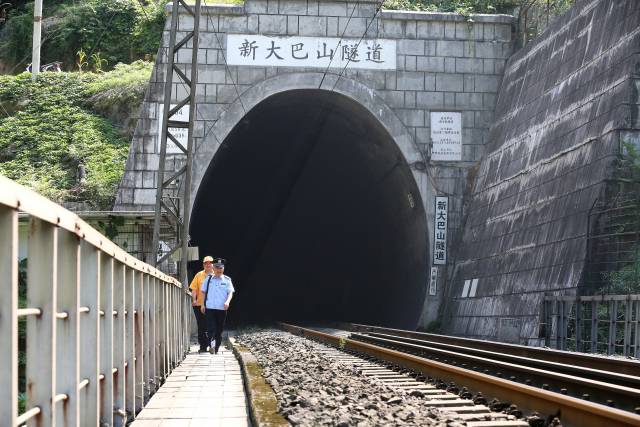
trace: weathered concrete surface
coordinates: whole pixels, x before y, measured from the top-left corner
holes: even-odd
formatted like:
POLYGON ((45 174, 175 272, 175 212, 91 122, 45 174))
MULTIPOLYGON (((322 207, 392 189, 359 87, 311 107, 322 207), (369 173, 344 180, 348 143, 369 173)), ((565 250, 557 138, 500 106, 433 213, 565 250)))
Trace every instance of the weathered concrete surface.
MULTIPOLYGON (((324 70, 277 67, 225 67, 224 56, 227 33, 341 37, 361 37, 369 24, 368 36, 397 40, 397 71, 346 70, 335 88, 335 92, 358 102, 380 121, 403 155, 405 167, 410 167, 420 193, 428 227, 426 239, 431 240, 434 210, 433 199, 436 194, 450 196, 449 226, 450 260, 455 252, 456 236, 461 228, 462 203, 469 172, 481 157, 486 143, 505 62, 512 51, 512 16, 476 15, 468 23, 461 15, 406 12, 381 12, 372 23, 376 2, 314 1, 308 0, 247 0, 244 6, 204 6, 200 38, 195 136, 196 140, 194 179, 191 191, 193 202, 203 176, 225 138, 242 119, 246 111, 273 95, 289 90, 318 88, 324 70), (462 113, 463 162, 431 164, 429 111, 458 111, 462 113)), ((166 30, 127 162, 125 175, 119 188, 115 210, 143 210, 154 209, 159 154, 158 133, 159 105, 162 101, 168 34, 166 30)), ((437 295, 426 299, 422 322, 425 326, 436 318, 442 297, 443 282, 439 282, 437 295)), ((179 55, 178 61, 185 71, 191 62, 191 52, 187 49, 179 55)), ((330 91, 338 73, 331 69, 321 89, 330 91)), ((185 95, 184 87, 176 82, 171 100, 176 101, 185 95)), ((179 29, 188 31, 194 22, 187 16, 181 15, 179 29)), ((174 166, 168 173, 179 168, 184 160, 178 155, 171 157, 174 166)), ((429 253, 425 265, 432 259, 429 253)), ((439 277, 447 277, 442 270, 439 277)))
POLYGON ((537 344, 539 335, 538 318, 544 293, 567 294, 578 293, 586 255, 587 216, 596 198, 606 198, 617 184, 607 181, 616 176, 616 161, 621 149, 621 133, 626 140, 639 132, 638 97, 640 62, 640 2, 633 0, 582 0, 537 39, 509 59, 498 99, 495 122, 491 128, 486 157, 482 160, 468 207, 461 252, 456 262, 444 326, 447 333, 537 344), (474 296, 464 295, 465 281, 478 279, 474 296))

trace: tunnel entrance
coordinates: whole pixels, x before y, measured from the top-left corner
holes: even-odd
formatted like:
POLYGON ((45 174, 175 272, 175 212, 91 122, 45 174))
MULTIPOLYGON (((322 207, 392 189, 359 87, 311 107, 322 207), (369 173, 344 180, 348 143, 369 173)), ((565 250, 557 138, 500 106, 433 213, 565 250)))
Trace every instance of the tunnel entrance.
MULTIPOLYGON (((348 97, 332 92, 317 90, 292 90, 268 97, 248 112, 223 141, 203 177, 194 202, 190 224, 191 242, 200 247, 200 254, 226 257, 227 263, 225 273, 232 277, 237 291, 228 318, 234 322, 270 320, 352 321, 415 329, 424 302, 427 279, 427 227, 421 197, 410 169, 392 137, 369 111, 348 97)), ((189 265, 194 272, 202 267, 200 262, 189 265)))

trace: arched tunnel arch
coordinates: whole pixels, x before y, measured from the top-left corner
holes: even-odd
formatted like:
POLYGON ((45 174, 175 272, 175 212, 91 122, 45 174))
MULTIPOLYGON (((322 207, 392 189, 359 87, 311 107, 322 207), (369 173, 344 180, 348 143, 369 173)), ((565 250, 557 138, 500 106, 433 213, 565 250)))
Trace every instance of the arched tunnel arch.
MULTIPOLYGON (((413 328, 418 322, 424 302, 427 279, 428 244, 426 218, 420 194, 409 166, 395 142, 376 117, 356 101, 335 92, 303 89, 282 92, 268 97, 248 111, 222 142, 201 180, 193 206, 190 224, 191 242, 200 247, 200 253, 228 258, 226 273, 232 277, 237 290, 229 317, 230 321, 287 320, 327 321, 332 320, 354 321, 413 328)), ((198 262, 191 264, 193 270, 201 267, 198 262)))

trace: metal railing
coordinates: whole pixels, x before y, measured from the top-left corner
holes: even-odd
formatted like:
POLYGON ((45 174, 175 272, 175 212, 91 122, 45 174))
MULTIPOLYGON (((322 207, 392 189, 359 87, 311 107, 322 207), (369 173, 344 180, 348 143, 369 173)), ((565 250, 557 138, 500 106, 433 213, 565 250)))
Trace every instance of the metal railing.
POLYGON ((191 316, 190 298, 178 281, 131 256, 70 211, 0 175, 0 361, 0 424, 9 426, 26 424, 36 426, 62 425, 71 426, 123 425, 137 413, 188 351, 191 316), (20 211, 30 215, 27 244, 26 307, 18 308, 18 215, 20 211), (26 317, 26 371, 18 371, 18 323, 22 317, 26 317), (22 374, 26 383, 26 409, 18 415, 18 379, 22 374))
POLYGON ((640 295, 636 294, 622 295, 566 296, 546 296, 544 302, 543 324, 546 346, 558 349, 592 353, 615 354, 636 357, 640 357, 640 295))

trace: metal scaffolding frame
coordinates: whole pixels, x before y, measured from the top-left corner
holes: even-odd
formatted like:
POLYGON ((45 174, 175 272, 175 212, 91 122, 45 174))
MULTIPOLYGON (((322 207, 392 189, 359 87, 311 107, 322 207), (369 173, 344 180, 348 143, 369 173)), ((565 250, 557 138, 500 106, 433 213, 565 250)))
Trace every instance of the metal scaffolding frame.
POLYGON ((188 227, 191 199, 190 189, 191 183, 194 142, 193 134, 196 110, 197 65, 199 41, 199 31, 201 12, 201 0, 196 0, 192 7, 183 0, 172 0, 171 19, 164 96, 159 166, 156 180, 157 190, 156 197, 152 247, 157 251, 162 240, 169 246, 169 250, 159 258, 153 255, 151 261, 154 266, 160 266, 180 248, 180 260, 178 278, 183 284, 187 285, 187 269, 189 240, 188 227), (193 17, 193 28, 177 43, 178 22, 180 6, 193 17), (192 49, 192 58, 189 78, 175 63, 175 55, 182 49, 192 49), (173 157, 171 161, 171 167, 168 167, 167 144, 169 138, 187 158, 182 167, 175 167, 173 157), (171 100, 175 73, 188 94, 171 109, 171 100), (183 146, 171 132, 169 128, 188 128, 187 147, 183 146), (172 119, 184 105, 189 105, 189 122, 183 122, 172 119))

